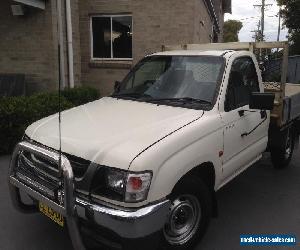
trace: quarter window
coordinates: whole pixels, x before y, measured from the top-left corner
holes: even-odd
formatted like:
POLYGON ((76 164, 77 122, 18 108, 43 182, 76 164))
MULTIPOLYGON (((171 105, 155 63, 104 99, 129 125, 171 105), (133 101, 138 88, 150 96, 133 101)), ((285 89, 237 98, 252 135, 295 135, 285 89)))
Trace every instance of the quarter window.
POLYGON ((258 77, 255 65, 253 61, 250 57, 242 57, 237 59, 233 63, 230 75, 229 80, 226 97, 225 107, 225 111, 229 111, 249 104, 249 98, 251 92, 259 92, 259 84, 258 77))
POLYGON ((126 15, 116 15, 108 16, 95 16, 91 17, 92 47, 92 58, 95 59, 132 59, 132 16, 126 15))

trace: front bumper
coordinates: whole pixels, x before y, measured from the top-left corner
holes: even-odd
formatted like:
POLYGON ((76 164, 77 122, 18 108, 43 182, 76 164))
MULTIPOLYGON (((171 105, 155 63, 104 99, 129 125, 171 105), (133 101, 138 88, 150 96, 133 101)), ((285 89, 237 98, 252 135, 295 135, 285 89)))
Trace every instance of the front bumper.
POLYGON ((76 197, 75 192, 73 171, 69 160, 63 155, 60 156, 56 151, 28 142, 21 142, 16 147, 13 154, 10 166, 9 175, 9 180, 10 196, 15 207, 20 211, 26 213, 37 212, 37 205, 28 205, 22 202, 20 191, 24 192, 35 200, 42 202, 61 214, 66 218, 70 235, 74 249, 85 249, 80 232, 79 220, 83 220, 110 230, 123 238, 130 239, 142 238, 152 234, 163 228, 169 210, 170 202, 168 199, 145 207, 133 209, 117 208, 92 203, 89 201, 76 197), (55 163, 60 167, 61 180, 64 194, 62 202, 57 202, 47 197, 43 192, 43 186, 30 179, 28 179, 24 182, 16 177, 16 168, 19 154, 24 151, 55 163))

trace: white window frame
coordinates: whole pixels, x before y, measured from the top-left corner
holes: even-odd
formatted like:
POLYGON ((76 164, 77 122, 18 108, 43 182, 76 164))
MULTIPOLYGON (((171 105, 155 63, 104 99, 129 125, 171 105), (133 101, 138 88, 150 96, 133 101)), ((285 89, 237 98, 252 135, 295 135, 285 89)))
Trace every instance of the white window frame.
MULTIPOLYGON (((117 17, 131 17, 132 23, 132 34, 133 32, 133 19, 131 14, 119 14, 103 15, 99 14, 101 15, 91 15, 90 18, 90 39, 91 45, 90 43, 91 52, 90 50, 91 56, 91 60, 94 61, 131 61, 134 59, 132 58, 114 58, 113 55, 112 33, 112 18, 117 17), (93 18, 95 18, 96 17, 108 17, 110 18, 111 26, 111 58, 102 58, 94 57, 94 49, 93 30, 93 18)), ((132 46, 133 48, 133 45, 132 46)))

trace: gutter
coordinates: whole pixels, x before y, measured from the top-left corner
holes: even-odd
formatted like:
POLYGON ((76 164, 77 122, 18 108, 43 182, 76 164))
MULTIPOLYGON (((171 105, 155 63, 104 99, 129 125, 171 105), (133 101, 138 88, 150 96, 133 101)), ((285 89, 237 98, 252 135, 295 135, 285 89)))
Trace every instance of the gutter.
POLYGON ((204 2, 207 8, 211 18, 212 18, 214 26, 215 26, 217 33, 220 33, 220 27, 218 18, 216 14, 214 6, 212 2, 212 0, 204 0, 204 2))
POLYGON ((59 86, 60 90, 65 87, 65 67, 64 48, 64 43, 63 24, 62 5, 62 0, 56 0, 57 16, 57 31, 58 39, 57 43, 58 49, 58 56, 59 76, 59 86))

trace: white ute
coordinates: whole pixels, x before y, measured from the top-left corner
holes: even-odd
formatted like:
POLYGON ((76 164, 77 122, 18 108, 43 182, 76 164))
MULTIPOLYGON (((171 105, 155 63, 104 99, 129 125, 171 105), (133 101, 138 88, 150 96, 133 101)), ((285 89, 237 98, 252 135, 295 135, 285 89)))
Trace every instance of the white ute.
POLYGON ((211 217, 217 215, 216 191, 254 163, 258 161, 266 150, 271 151, 271 158, 276 168, 284 168, 290 163, 294 147, 298 142, 300 127, 300 85, 286 84, 287 43, 228 43, 164 47, 162 52, 147 56, 136 65, 123 81, 116 83, 114 94, 91 103, 61 112, 61 135, 60 139, 58 114, 40 120, 28 127, 22 141, 16 146, 11 161, 9 175, 10 194, 15 207, 24 212, 42 212, 63 227, 67 223, 74 249, 83 249, 103 244, 120 249, 155 249, 162 246, 166 249, 192 249, 205 232, 211 217), (263 83, 258 63, 252 51, 257 48, 285 48, 281 83, 263 83), (21 193, 27 194, 31 199, 31 204, 24 202, 21 193))

